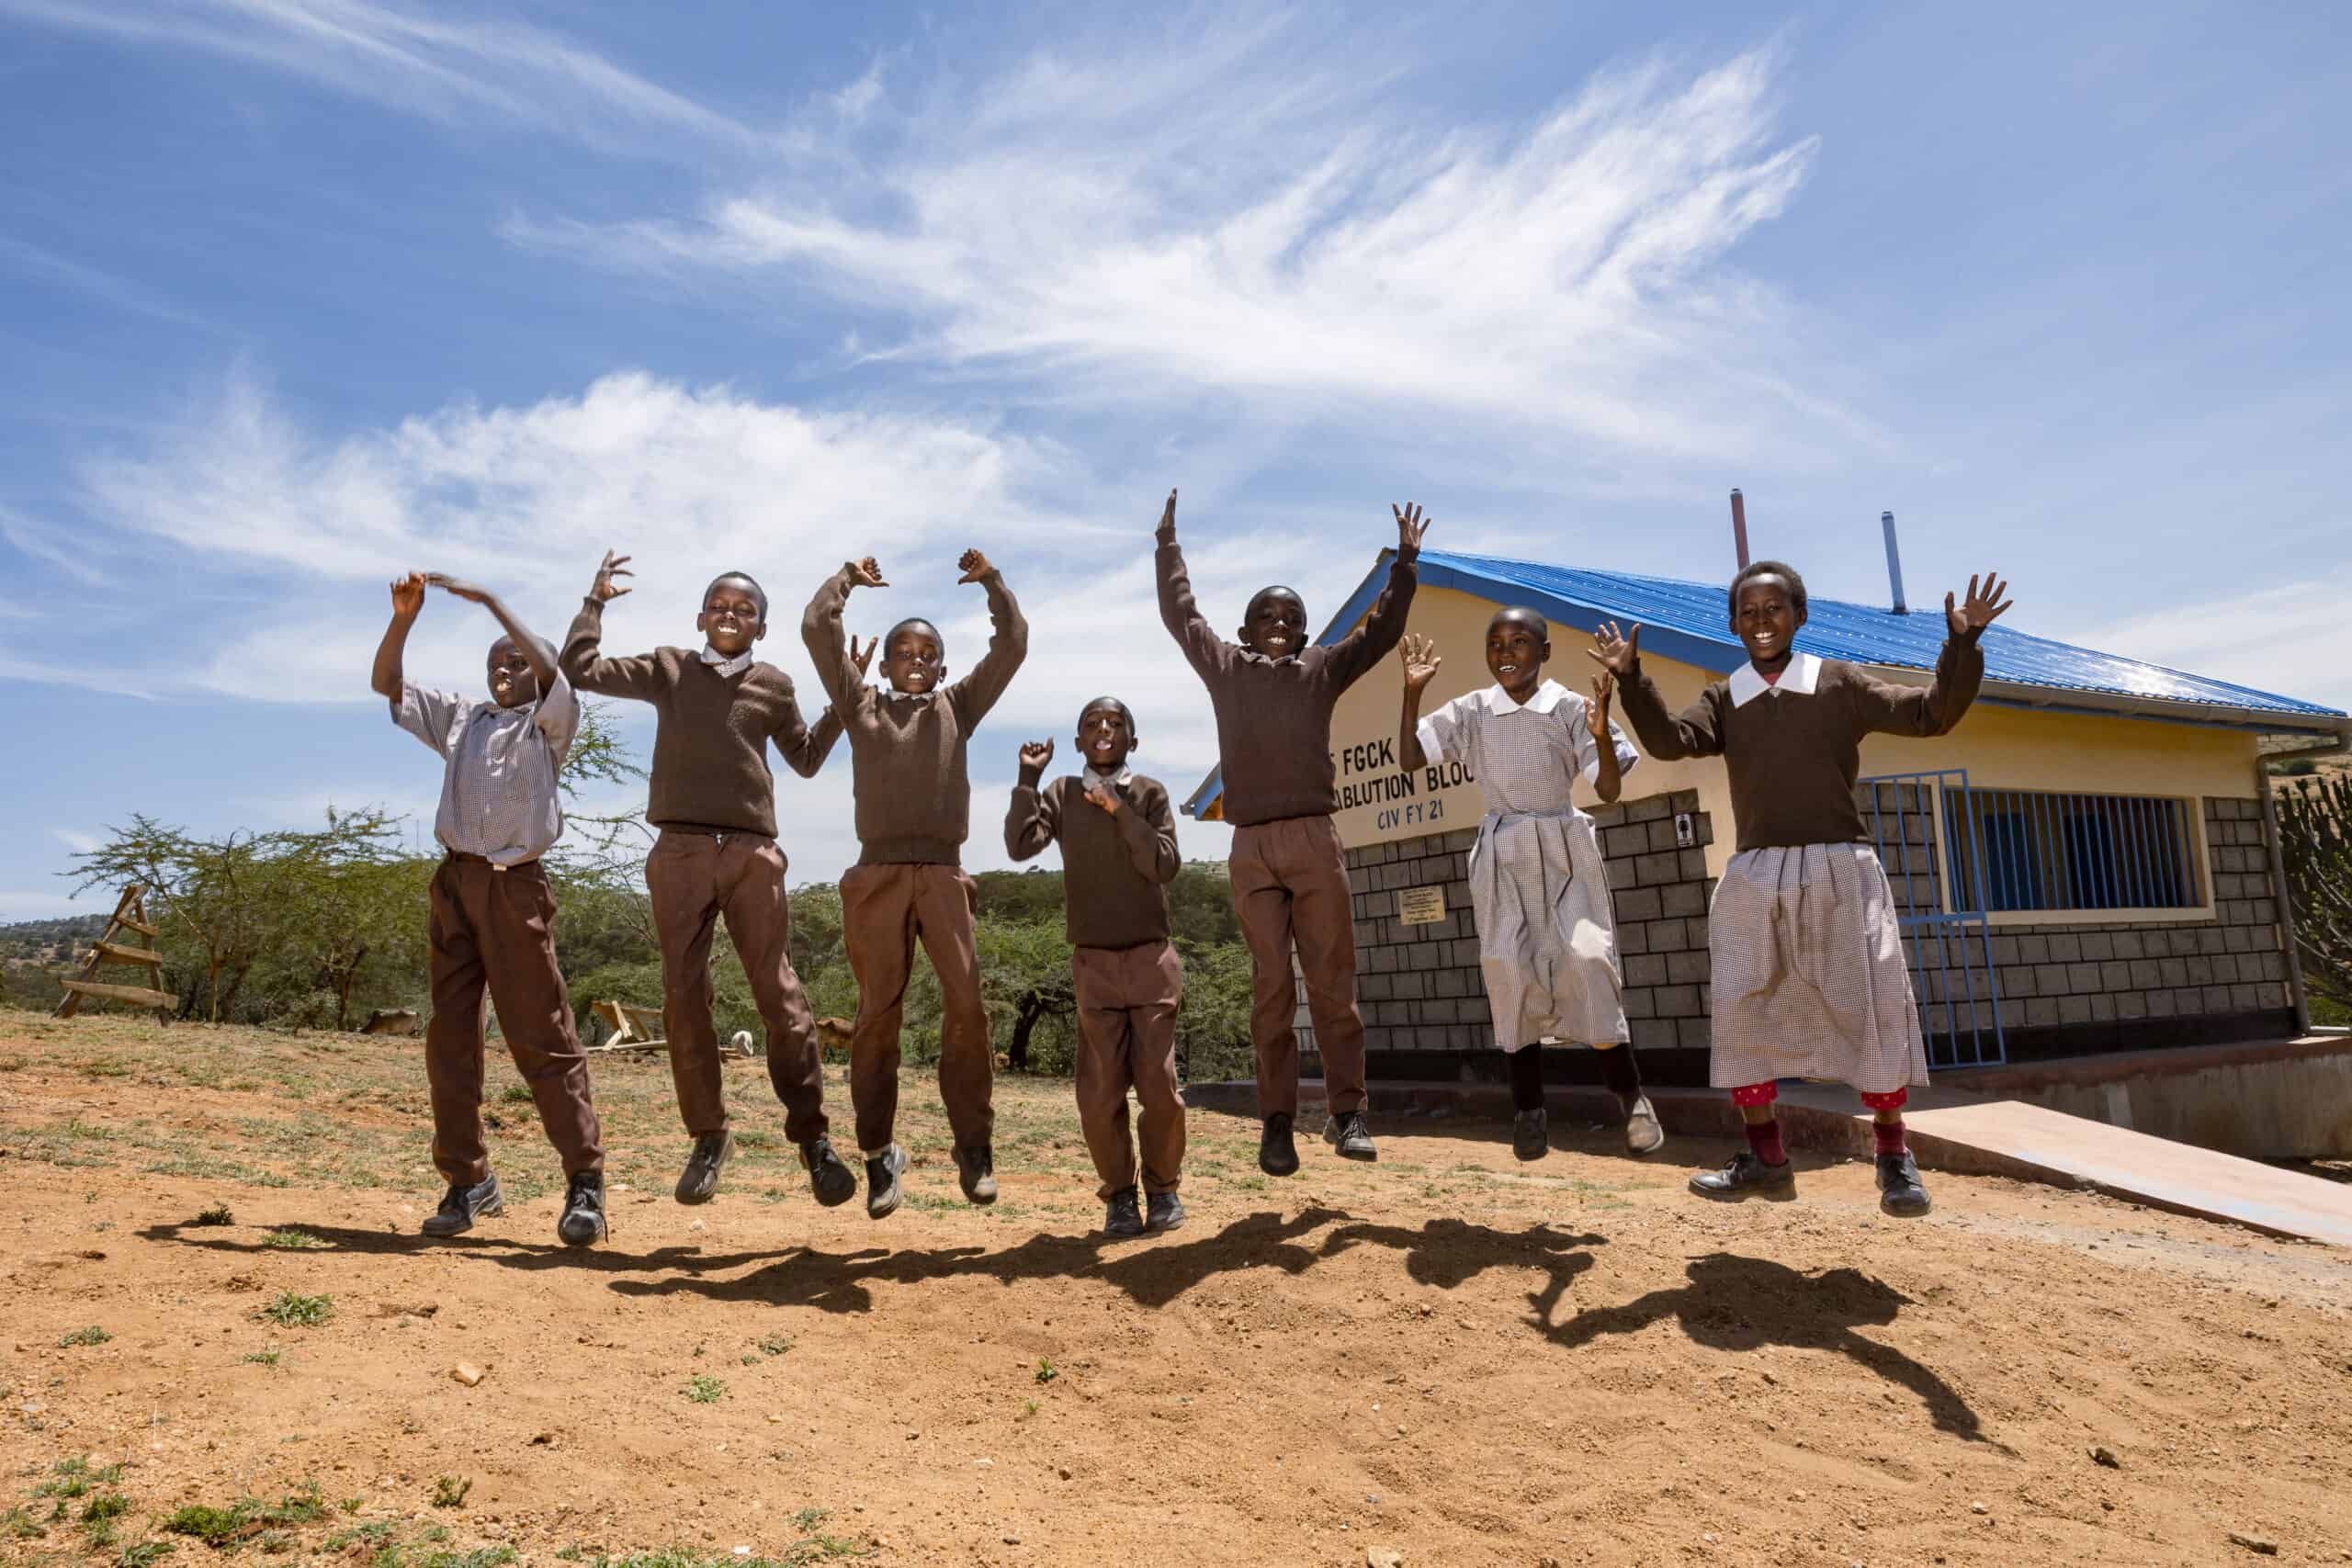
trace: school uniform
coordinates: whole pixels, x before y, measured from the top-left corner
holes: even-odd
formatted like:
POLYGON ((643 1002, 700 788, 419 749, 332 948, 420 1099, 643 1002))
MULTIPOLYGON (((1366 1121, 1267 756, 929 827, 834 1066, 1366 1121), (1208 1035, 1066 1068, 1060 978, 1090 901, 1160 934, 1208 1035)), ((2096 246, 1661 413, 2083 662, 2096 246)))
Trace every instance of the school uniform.
POLYGON ((1345 690, 1392 650, 1403 634, 1417 582, 1416 551, 1396 554, 1381 594, 1365 621, 1338 642, 1274 659, 1219 638, 1197 611, 1180 547, 1169 536, 1156 549, 1156 567, 1161 618, 1210 694, 1218 734, 1224 818, 1235 828, 1228 864, 1234 905, 1253 964, 1252 1030, 1260 1115, 1296 1116, 1298 1065, 1292 953, 1296 950, 1333 1115, 1361 1111, 1365 1102, 1364 1036, 1355 997, 1355 958, 1351 889, 1332 815, 1339 806, 1329 728, 1334 704, 1345 690))
MULTIPOLYGON (((1416 735, 1429 761, 1457 760, 1476 780, 1487 804, 1469 861, 1468 878, 1497 1044, 1509 1053, 1548 1038, 1606 1045, 1628 1040, 1608 879, 1593 822, 1572 799, 1576 778, 1597 781, 1601 753, 1589 728, 1587 699, 1547 679, 1521 705, 1498 684, 1453 699, 1421 719, 1416 735)), ((1607 728, 1621 773, 1634 769, 1639 757, 1613 720, 1607 728)))
POLYGON ((1637 671, 1622 682, 1622 707, 1646 751, 1661 760, 1721 755, 1725 761, 1738 840, 1710 906, 1712 1082, 1747 1103, 1769 1103, 1774 1079, 1803 1077, 1850 1083, 1876 1109, 1892 1109, 1928 1079, 1924 1041, 1889 883, 1865 831, 1855 795, 1860 739, 1873 732, 1926 738, 1948 733, 1972 704, 1983 678, 1984 658, 1973 635, 1946 641, 1929 687, 1893 684, 1847 662, 1796 651, 1775 680, 1749 664, 1707 687, 1689 708, 1670 716, 1654 682, 1637 671))
POLYGON ((646 816, 661 830, 644 867, 663 974, 663 1014, 681 1121, 696 1136, 727 1132, 730 1125, 713 1011, 708 954, 722 913, 767 1035, 766 1070, 786 1113, 786 1136, 797 1145, 828 1134, 815 1021, 789 955, 788 860, 776 842, 773 777, 765 756, 770 741, 797 774, 813 778, 841 734, 839 719, 827 712, 813 728, 803 721, 790 677, 746 652, 734 658, 667 647, 641 656, 608 657, 600 654, 602 604, 591 597, 572 623, 561 658, 564 671, 580 690, 650 703, 658 718, 646 816))
POLYGON ((850 741, 854 768, 854 820, 862 855, 841 881, 844 949, 860 990, 853 1031, 851 1080, 860 1149, 872 1159, 893 1146, 904 997, 918 940, 931 961, 942 992, 940 1091, 958 1148, 985 1146, 992 1141, 992 1057, 976 953, 977 886, 960 867, 960 847, 967 836, 970 795, 967 760, 968 737, 1002 694, 1026 653, 1027 626, 998 571, 981 578, 993 626, 987 650, 968 675, 944 688, 917 694, 867 685, 848 650, 842 615, 854 579, 847 565, 820 587, 804 615, 802 635, 850 741))
POLYGON ((430 882, 428 927, 431 1016, 425 1037, 426 1070, 434 1121, 433 1160, 452 1186, 473 1188, 491 1173, 481 1114, 485 998, 495 1005, 503 1035, 568 1177, 602 1169, 601 1129, 552 935, 556 907, 540 859, 563 831, 556 773, 576 731, 580 710, 571 685, 560 674, 536 703, 510 709, 404 682, 390 705, 391 720, 446 759, 444 781, 435 818, 435 835, 447 854, 430 882))
POLYGON ((1137 1186, 1139 1137, 1141 1186, 1149 1195, 1177 1190, 1186 1140, 1185 1114, 1176 1066, 1176 1022, 1182 987, 1182 962, 1170 942, 1165 887, 1182 870, 1169 795, 1163 784, 1123 766, 1112 774, 1091 768, 1041 786, 1025 773, 1014 788, 1005 824, 1005 843, 1012 859, 1026 861, 1058 840, 1064 863, 1066 933, 1070 943, 1078 1028, 1075 1088, 1081 1130, 1106 1199, 1137 1186), (1087 799, 1089 784, 1115 793, 1123 807, 1114 815, 1087 799), (1126 1096, 1132 1084, 1140 1108, 1135 1136, 1130 1134, 1126 1096))

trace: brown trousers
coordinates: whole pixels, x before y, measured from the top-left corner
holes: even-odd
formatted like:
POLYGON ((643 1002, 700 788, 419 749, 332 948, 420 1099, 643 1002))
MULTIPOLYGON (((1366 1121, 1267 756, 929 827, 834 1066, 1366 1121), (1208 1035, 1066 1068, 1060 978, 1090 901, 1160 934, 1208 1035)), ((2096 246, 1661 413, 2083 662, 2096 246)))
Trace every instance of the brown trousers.
POLYGON ((1098 1194, 1104 1199, 1137 1185, 1136 1145, 1130 1134, 1126 1089, 1132 1082, 1139 1106, 1142 1186, 1148 1194, 1173 1191, 1179 1185, 1186 1136, 1185 1109, 1178 1081, 1175 1053, 1176 1017, 1182 992, 1182 968, 1173 945, 1160 940, 1123 949, 1076 947, 1071 954, 1078 1023, 1075 1089, 1081 1131, 1102 1184, 1098 1194))
POLYGON ((687 1130, 696 1135, 726 1130, 729 1124, 712 1009, 709 953, 718 918, 723 914, 766 1032, 768 1077, 786 1113, 786 1134, 796 1145, 827 1134, 820 1058, 813 1017, 790 959, 786 860, 773 839, 752 833, 712 834, 664 829, 648 858, 646 874, 662 964, 665 1030, 680 1114, 687 1130))
POLYGON ((501 1029, 517 1071, 530 1089, 541 1123, 568 1176, 603 1168, 600 1121, 593 1106, 589 1077, 551 935, 557 908, 543 869, 536 863, 502 872, 486 862, 448 859, 435 872, 429 888, 429 976, 432 1012, 425 1037, 426 1071, 434 1122, 433 1161, 445 1180, 469 1187, 485 1179, 490 1170, 482 1118, 485 998, 495 1005, 501 1029))
POLYGON ((873 1158, 893 1142, 898 1100, 903 1003, 917 941, 928 955, 941 987, 939 1087, 955 1143, 959 1147, 989 1144, 992 1138, 992 1055, 974 942, 978 886, 955 864, 886 863, 854 866, 841 880, 844 948, 861 995, 852 1041, 851 1087, 860 1152, 873 1158))
POLYGON ((1232 900, 1253 962, 1252 1032, 1260 1116, 1297 1113, 1299 1072, 1292 952, 1295 942, 1332 1113, 1362 1110, 1366 1100, 1363 1034, 1355 998, 1356 967, 1351 889, 1338 834, 1328 816, 1288 818, 1235 829, 1228 862, 1232 900))

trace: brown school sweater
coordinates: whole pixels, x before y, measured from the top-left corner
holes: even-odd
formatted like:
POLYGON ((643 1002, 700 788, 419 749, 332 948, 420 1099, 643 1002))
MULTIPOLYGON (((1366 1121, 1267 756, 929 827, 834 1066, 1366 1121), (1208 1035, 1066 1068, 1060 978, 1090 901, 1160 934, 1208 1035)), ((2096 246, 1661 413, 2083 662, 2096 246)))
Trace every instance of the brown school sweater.
POLYGON ((1116 785, 1124 807, 1114 815, 1089 801, 1083 776, 1064 776, 1040 787, 1035 773, 1024 768, 1014 789, 1005 824, 1006 851, 1015 862, 1032 859, 1058 838, 1062 849, 1067 937, 1074 946, 1116 950, 1167 940, 1170 931, 1165 886, 1181 869, 1170 797, 1161 783, 1131 772, 1116 785))
POLYGON ((982 579, 994 630, 987 649, 968 676, 944 688, 917 696, 865 684, 849 652, 842 615, 852 586, 852 566, 846 565, 820 587, 804 615, 803 637, 850 740, 854 765, 854 824, 861 844, 860 864, 914 863, 957 865, 968 829, 970 793, 967 768, 967 738, 1001 697, 1026 655, 1027 626, 1000 573, 992 570, 982 579))
POLYGON ((1329 745, 1333 705, 1344 691, 1395 648, 1403 634, 1418 579, 1414 555, 1400 554, 1392 561, 1387 583, 1365 621, 1335 644, 1306 648, 1275 660, 1218 637, 1197 611, 1180 546, 1166 533, 1155 552, 1161 617, 1209 691, 1219 741, 1223 818, 1236 827, 1331 813, 1337 808, 1336 767, 1329 745))
MULTIPOLYGON (((1679 715, 1668 715, 1656 684, 1638 670, 1621 683, 1622 707, 1648 755, 1662 761, 1720 755, 1725 759, 1739 850, 1868 840, 1855 796, 1860 739, 1872 732, 1924 738, 1949 733, 1973 701, 1984 675, 1984 657, 1973 635, 1944 643, 1931 685, 1926 689, 1885 682, 1844 660, 1820 660, 1810 695, 1793 687, 1794 658, 1776 683, 1736 704, 1731 680, 1714 682, 1679 715)), ((1736 678, 1744 688, 1757 676, 1751 669, 1736 678)))
POLYGON ((720 675, 694 651, 663 646, 646 655, 613 658, 600 656, 602 604, 589 598, 571 626, 559 663, 578 691, 650 702, 657 713, 657 733, 650 780, 648 818, 657 826, 776 836, 773 779, 764 752, 771 739, 788 765, 802 777, 814 777, 842 730, 838 717, 827 711, 813 728, 803 722, 791 680, 774 666, 757 661, 733 677, 720 675))

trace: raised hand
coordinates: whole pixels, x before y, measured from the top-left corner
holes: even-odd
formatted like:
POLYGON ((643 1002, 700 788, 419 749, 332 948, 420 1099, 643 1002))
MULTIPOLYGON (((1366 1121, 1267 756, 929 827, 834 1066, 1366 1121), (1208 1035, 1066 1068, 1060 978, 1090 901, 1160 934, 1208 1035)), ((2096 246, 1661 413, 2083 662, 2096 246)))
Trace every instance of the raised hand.
POLYGON ((1025 772, 1041 772, 1051 761, 1055 751, 1055 742, 1049 739, 1043 741, 1024 743, 1020 747, 1019 759, 1020 767, 1025 772))
POLYGON ((488 604, 492 596, 488 592, 463 581, 440 572, 424 573, 424 581, 429 585, 438 587, 457 597, 470 603, 488 604))
POLYGON ((889 586, 882 576, 877 558, 870 557, 848 563, 853 586, 877 588, 889 586))
POLYGON ((633 558, 618 556, 607 550, 588 596, 602 604, 633 591, 630 587, 621 585, 616 581, 617 578, 634 576, 625 564, 633 558))
POLYGON ((1115 817, 1122 808, 1123 803, 1115 791, 1090 780, 1085 789, 1086 798, 1095 807, 1115 817))
POLYGON ((426 580, 422 574, 412 572, 403 578, 391 581, 390 587, 394 615, 402 618, 413 619, 420 613, 425 595, 426 580))
POLYGON ((968 548, 960 556, 958 563, 962 574, 957 581, 959 584, 978 582, 994 570, 984 554, 977 548, 968 548))
POLYGON ((1621 639, 1615 622, 1610 621, 1595 629, 1596 648, 1586 650, 1611 677, 1623 678, 1633 675, 1638 661, 1638 637, 1641 627, 1639 623, 1631 624, 1621 639))
POLYGON ((1591 685, 1591 699, 1588 707, 1588 726, 1594 739, 1606 750, 1613 745, 1610 732, 1609 710, 1614 688, 1614 677, 1606 668, 1593 675, 1591 685))
POLYGON ((856 637, 853 634, 849 638, 849 657, 862 677, 868 672, 880 641, 878 635, 867 640, 865 647, 861 649, 856 637))
POLYGON ((1398 650, 1404 671, 1404 682, 1408 691, 1419 692, 1426 688, 1442 666, 1442 658, 1436 653, 1433 639, 1426 636, 1408 633, 1400 641, 1398 650))
POLYGON ((1159 541, 1164 543, 1170 542, 1174 539, 1176 527, 1175 517, 1178 495, 1177 489, 1171 489, 1156 529, 1156 536, 1159 541))
POLYGON ((1400 553, 1418 552, 1430 522, 1416 502, 1408 502, 1401 511, 1391 504, 1397 524, 1400 553))
POLYGON ((1998 579, 1997 574, 1989 571, 1983 574, 1983 588, 1980 593, 1978 577, 1972 575, 1964 603, 1955 608, 1954 594, 1947 592, 1946 608, 1949 633, 1955 637, 1971 636, 1980 632, 2012 605, 2003 598, 2008 585, 1998 579))

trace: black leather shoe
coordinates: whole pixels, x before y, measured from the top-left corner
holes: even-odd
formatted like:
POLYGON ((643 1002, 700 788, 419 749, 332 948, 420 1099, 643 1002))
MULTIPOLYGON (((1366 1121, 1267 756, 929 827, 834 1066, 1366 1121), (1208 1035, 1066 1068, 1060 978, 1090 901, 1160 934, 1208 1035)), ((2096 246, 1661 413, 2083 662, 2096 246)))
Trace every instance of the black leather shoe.
POLYGON ((1736 1201, 1753 1195, 1792 1197, 1795 1190, 1792 1163, 1785 1162, 1768 1166, 1750 1150, 1739 1150, 1718 1170, 1700 1173, 1690 1178, 1689 1188, 1693 1192, 1712 1199, 1736 1201))
POLYGON ((1276 1113, 1264 1118, 1259 1160, 1261 1170, 1272 1176, 1285 1177, 1295 1174, 1300 1167, 1293 1134, 1293 1119, 1289 1114, 1276 1113))
POLYGON ((1326 1140, 1334 1145, 1341 1157, 1360 1161, 1376 1161, 1377 1154, 1363 1111, 1354 1111, 1331 1116, 1325 1129, 1326 1140))
POLYGON ((980 1205, 993 1204, 998 1195, 998 1189, 992 1168, 992 1147, 985 1143, 958 1148, 955 1151, 962 1190, 969 1201, 980 1205))
POLYGON ((503 1196, 494 1171, 471 1187, 451 1184, 435 1214, 424 1220, 419 1229, 425 1235, 438 1237, 453 1236, 470 1229, 477 1219, 503 1214, 503 1196))
POLYGON ((1515 1156, 1521 1161, 1541 1160, 1548 1151, 1548 1115, 1544 1108, 1516 1111, 1514 1118, 1512 1145, 1515 1156))
POLYGON ((857 1186, 855 1176, 839 1157, 828 1137, 820 1136, 800 1145, 801 1158, 810 1179, 813 1194, 820 1204, 827 1207, 840 1206, 854 1196, 857 1186))
POLYGON ((1186 1218, 1185 1211, 1176 1192, 1170 1191, 1149 1194, 1147 1201, 1146 1226, 1154 1231, 1165 1231, 1182 1227, 1186 1218))
POLYGON ((1114 1193, 1106 1201, 1106 1214, 1103 1228, 1105 1235, 1116 1236, 1131 1236, 1140 1235, 1145 1228, 1136 1189, 1130 1188, 1114 1193))
POLYGON ((605 1186, 601 1170, 578 1172, 569 1179, 564 1207, 558 1226, 559 1237, 566 1246, 582 1248, 605 1238, 608 1230, 605 1209, 605 1186))
POLYGON ((864 1160, 868 1188, 867 1210, 870 1219, 878 1220, 887 1217, 899 1206, 902 1199, 902 1190, 899 1178, 907 1164, 904 1149, 893 1143, 883 1156, 864 1160))
POLYGON ((708 1201, 715 1192, 720 1171, 731 1155, 733 1147, 731 1131, 697 1134, 688 1160, 675 1188, 674 1200, 681 1204, 695 1205, 708 1201))
POLYGON ((1928 1213, 1932 1204, 1921 1181, 1915 1156, 1907 1150, 1899 1155, 1881 1155, 1876 1157, 1877 1182, 1882 1195, 1880 1206, 1883 1213, 1896 1217, 1917 1217, 1928 1213))

